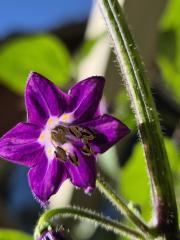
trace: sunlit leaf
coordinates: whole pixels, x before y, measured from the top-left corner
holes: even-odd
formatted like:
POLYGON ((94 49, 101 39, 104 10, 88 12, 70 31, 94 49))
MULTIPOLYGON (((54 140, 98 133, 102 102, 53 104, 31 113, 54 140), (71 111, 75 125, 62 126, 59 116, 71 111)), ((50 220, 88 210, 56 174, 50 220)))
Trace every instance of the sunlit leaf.
POLYGON ((161 21, 161 27, 163 30, 173 28, 178 28, 180 24, 178 20, 179 18, 180 1, 178 0, 171 0, 169 1, 168 2, 168 3, 161 21))
POLYGON ((119 172, 118 169, 119 165, 118 162, 118 158, 117 154, 116 149, 114 146, 107 151, 99 156, 100 160, 98 163, 100 167, 103 171, 105 173, 111 178, 116 181, 117 181, 118 176, 119 172), (108 160, 111 159, 110 161, 108 160))
POLYGON ((136 125, 135 118, 135 113, 134 115, 130 107, 130 100, 127 95, 125 88, 121 88, 118 95, 117 95, 115 103, 115 110, 114 115, 127 125, 130 129, 134 129, 136 125))
POLYGON ((180 152, 177 147, 173 142, 168 139, 166 141, 166 149, 167 149, 170 162, 172 171, 173 173, 174 184, 175 188, 176 196, 177 205, 179 210, 179 221, 180 219, 180 152))
MULTIPOLYGON (((150 196, 150 189, 144 157, 143 150, 139 142, 135 147, 133 153, 131 157, 121 172, 120 185, 120 190, 123 196, 130 201, 137 205, 141 206, 142 214, 146 219, 150 218, 151 211, 150 196)), ((179 174, 180 166, 180 154, 172 141, 173 140, 165 139, 165 143, 168 154, 171 167, 172 168, 177 197, 177 201, 180 202, 180 184, 179 186, 180 178, 180 172, 179 174)))
POLYGON ((140 144, 137 144, 134 149, 133 153, 131 157, 121 172, 120 189, 123 196, 130 201, 131 201, 135 204, 139 205, 139 207, 141 206, 142 215, 147 218, 149 217, 151 212, 150 209, 150 199, 148 177, 147 177, 145 165, 143 152, 142 148, 140 144))
POLYGON ((180 86, 180 24, 179 17, 180 1, 178 0, 171 0, 169 2, 160 24, 159 44, 158 45, 158 56, 157 61, 159 65, 166 84, 167 88, 170 88, 170 90, 175 99, 180 101, 180 90, 179 92, 180 86))
POLYGON ((19 231, 7 229, 0 229, 0 240, 33 240, 33 236, 32 238, 31 236, 19 231))
POLYGON ((55 37, 50 35, 39 35, 41 36, 23 37, 12 40, 1 46, 0 51, 0 79, 6 86, 20 94, 24 93, 24 89, 26 82, 27 77, 30 71, 36 71, 40 73, 50 79, 55 83, 62 86, 64 84, 70 79, 71 71, 71 64, 70 57, 69 53, 63 43, 55 37))

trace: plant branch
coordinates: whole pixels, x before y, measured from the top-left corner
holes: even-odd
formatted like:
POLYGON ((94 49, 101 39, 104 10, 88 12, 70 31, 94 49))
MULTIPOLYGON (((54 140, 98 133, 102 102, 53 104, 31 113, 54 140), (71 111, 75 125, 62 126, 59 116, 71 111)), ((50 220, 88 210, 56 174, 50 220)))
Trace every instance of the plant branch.
POLYGON ((89 221, 103 228, 108 231, 112 231, 117 234, 130 237, 132 239, 145 239, 141 233, 135 230, 131 229, 120 223, 116 221, 86 209, 84 209, 77 207, 65 207, 67 208, 63 208, 53 209, 46 212, 41 216, 36 226, 34 235, 36 240, 37 239, 39 238, 43 230, 48 227, 48 226, 54 217, 63 217, 65 218, 72 217, 76 219, 89 221))
POLYGON ((118 2, 118 0, 98 0, 101 11, 104 17, 114 44, 113 43, 118 62, 129 94, 136 117, 138 127, 145 154, 151 186, 153 199, 153 205, 155 209, 154 216, 155 227, 158 231, 163 233, 167 236, 175 235, 178 230, 178 225, 177 208, 173 184, 172 175, 169 164, 167 155, 164 144, 159 121, 146 74, 141 60, 134 42, 127 26, 121 7, 118 2))

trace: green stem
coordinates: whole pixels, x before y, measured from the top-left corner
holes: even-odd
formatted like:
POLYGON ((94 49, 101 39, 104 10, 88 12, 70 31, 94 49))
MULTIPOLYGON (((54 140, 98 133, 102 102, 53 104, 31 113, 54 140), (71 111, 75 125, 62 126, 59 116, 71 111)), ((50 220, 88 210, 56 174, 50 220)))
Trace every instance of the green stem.
POLYGON ((146 236, 149 232, 151 235, 152 231, 139 217, 134 212, 130 210, 122 198, 116 194, 100 176, 98 176, 96 181, 96 185, 99 190, 110 200, 113 205, 117 207, 117 208, 123 215, 131 220, 146 236))
POLYGON ((158 231, 164 233, 166 236, 177 233, 178 227, 177 207, 176 202, 173 184, 172 175, 169 164, 167 155, 164 144, 159 121, 146 74, 141 60, 134 42, 127 26, 121 7, 118 2, 118 0, 98 0, 101 11, 104 17, 113 41, 117 59, 123 75, 136 117, 138 127, 146 158, 147 165, 150 179, 153 199, 153 203, 155 210, 154 222, 158 231))
POLYGON ((76 207, 65 207, 67 208, 63 208, 53 209, 46 212, 42 215, 41 216, 36 226, 34 234, 35 239, 38 239, 45 228, 46 229, 49 225, 50 227, 50 220, 51 222, 54 217, 63 217, 67 218, 68 217, 72 217, 76 219, 89 221, 105 229, 105 230, 112 231, 117 234, 130 237, 132 239, 145 239, 141 233, 135 230, 131 229, 120 223, 116 221, 99 214, 96 213, 89 210, 76 207))

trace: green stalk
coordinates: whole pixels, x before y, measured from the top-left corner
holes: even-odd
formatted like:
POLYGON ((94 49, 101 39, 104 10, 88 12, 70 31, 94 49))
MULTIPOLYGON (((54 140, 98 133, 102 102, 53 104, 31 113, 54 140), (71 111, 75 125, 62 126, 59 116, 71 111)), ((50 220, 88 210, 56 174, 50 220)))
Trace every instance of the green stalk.
POLYGON ((41 216, 36 226, 34 234, 34 238, 37 239, 41 236, 41 233, 51 225, 50 220, 51 222, 54 217, 65 217, 63 218, 72 217, 81 220, 85 220, 95 224, 97 226, 99 226, 103 228, 108 231, 112 231, 117 234, 128 237, 132 239, 140 239, 145 240, 145 239, 141 233, 126 226, 116 221, 99 214, 96 213, 89 210, 76 207, 65 207, 67 208, 62 208, 54 209, 47 211, 43 214, 41 216))
POLYGON ((148 79, 145 72, 144 67, 140 58, 135 44, 130 33, 123 14, 121 7, 118 2, 118 0, 98 0, 99 5, 107 25, 114 44, 114 47, 117 58, 132 104, 135 114, 139 131, 145 154, 152 191, 154 211, 153 221, 158 232, 164 234, 167 240, 175 236, 178 230, 178 225, 177 208, 173 184, 172 175, 170 168, 166 151, 164 144, 159 121, 149 85, 148 79))

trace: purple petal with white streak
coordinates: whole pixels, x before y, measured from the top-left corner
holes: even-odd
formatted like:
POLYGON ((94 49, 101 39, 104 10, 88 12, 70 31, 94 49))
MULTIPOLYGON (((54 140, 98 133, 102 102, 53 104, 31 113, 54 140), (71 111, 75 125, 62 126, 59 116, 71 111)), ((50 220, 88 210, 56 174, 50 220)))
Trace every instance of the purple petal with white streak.
POLYGON ((46 156, 44 152, 42 152, 42 153, 39 157, 39 164, 29 170, 29 175, 28 173, 29 179, 29 183, 34 194, 42 203, 46 203, 50 197, 52 195, 56 193, 61 185, 67 178, 67 172, 65 167, 64 164, 57 159, 56 158, 51 161, 48 161, 46 156))
POLYGON ((32 124, 26 123, 20 123, 15 126, 15 127, 8 131, 5 135, 0 138, 0 157, 8 160, 11 162, 16 163, 30 167, 35 166, 38 162, 38 157, 39 153, 43 150, 42 146, 37 142, 37 140, 40 134, 40 129, 36 126, 32 124))
POLYGON ((98 108, 101 100, 104 86, 105 79, 103 77, 93 76, 95 77, 91 77, 79 82, 76 84, 69 90, 68 94, 70 95, 71 99, 71 109, 74 113, 74 118, 76 123, 87 121, 91 119, 99 114, 98 108))
POLYGON ((34 123, 40 126, 44 126, 47 120, 50 116, 59 116, 63 114, 67 107, 68 103, 68 95, 66 94, 58 88, 51 82, 47 79, 38 73, 32 72, 29 76, 26 88, 25 98, 27 111, 28 121, 32 123, 34 123))
POLYGON ((76 166, 72 163, 69 161, 66 162, 65 165, 69 174, 72 184, 78 187, 84 188, 85 192, 92 192, 95 187, 96 175, 96 160, 94 156, 87 156, 82 153, 76 148, 74 146, 74 150, 72 151, 76 152, 77 156, 79 160, 79 164, 80 165, 76 166))

